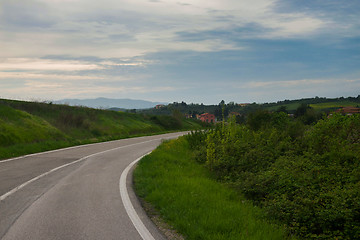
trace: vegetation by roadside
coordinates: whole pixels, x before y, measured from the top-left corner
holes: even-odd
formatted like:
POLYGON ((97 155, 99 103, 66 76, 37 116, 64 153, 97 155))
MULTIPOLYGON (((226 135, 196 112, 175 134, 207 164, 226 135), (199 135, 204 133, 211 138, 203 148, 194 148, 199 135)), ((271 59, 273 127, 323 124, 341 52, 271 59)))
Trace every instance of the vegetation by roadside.
POLYGON ((265 220, 264 213, 260 208, 255 206, 235 191, 221 183, 215 181, 209 171, 194 160, 194 155, 185 137, 178 140, 166 142, 163 144, 151 154, 142 159, 134 172, 134 178, 136 191, 139 196, 152 204, 160 213, 165 220, 182 234, 187 239, 207 239, 212 240, 221 239, 228 240, 232 239, 236 240, 243 239, 249 240, 254 239, 287 239, 285 228, 270 223, 265 220))
POLYGON ((194 133, 187 138, 198 162, 202 164, 211 171, 216 179, 231 186, 266 212, 267 219, 286 224, 290 233, 298 235, 302 239, 360 239, 360 115, 344 116, 338 114, 307 125, 303 118, 292 119, 282 112, 272 114, 264 112, 260 112, 249 118, 246 125, 239 125, 232 121, 227 124, 218 125, 215 129, 207 133, 201 132, 194 133))
POLYGON ((200 121, 188 120, 179 117, 167 116, 151 116, 80 107, 73 107, 65 105, 59 105, 48 103, 29 102, 0 99, 0 159, 14 157, 26 154, 82 144, 119 139, 138 136, 157 134, 173 131, 188 130, 204 127, 200 121))
POLYGON ((194 132, 180 140, 167 143, 143 160, 135 171, 135 184, 139 195, 154 205, 169 222, 189 239, 281 239, 285 239, 289 236, 296 236, 301 239, 360 239, 360 115, 345 116, 338 114, 313 122, 301 117, 291 119, 284 112, 270 113, 263 110, 250 115, 246 124, 236 124, 235 118, 228 123, 219 124, 212 130, 194 132), (259 236, 267 221, 284 227, 273 231, 274 235, 259 236), (252 235, 253 225, 258 226, 256 235, 252 235), (245 225, 240 219, 247 218, 245 225))

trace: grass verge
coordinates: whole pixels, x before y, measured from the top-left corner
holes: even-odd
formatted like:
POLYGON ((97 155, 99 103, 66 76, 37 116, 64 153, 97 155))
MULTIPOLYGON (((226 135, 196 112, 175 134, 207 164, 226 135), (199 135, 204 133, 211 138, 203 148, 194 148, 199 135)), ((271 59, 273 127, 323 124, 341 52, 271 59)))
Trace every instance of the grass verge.
POLYGON ((138 195, 146 201, 153 205, 160 213, 164 220, 176 229, 187 239, 207 239, 211 240, 224 239, 228 240, 232 239, 237 240, 244 239, 248 240, 257 239, 287 239, 285 229, 264 220, 264 214, 260 208, 254 206, 233 190, 226 186, 212 179, 210 173, 203 167, 194 161, 192 153, 189 149, 186 139, 181 138, 177 140, 166 142, 152 153, 141 160, 134 172, 135 189, 138 195))

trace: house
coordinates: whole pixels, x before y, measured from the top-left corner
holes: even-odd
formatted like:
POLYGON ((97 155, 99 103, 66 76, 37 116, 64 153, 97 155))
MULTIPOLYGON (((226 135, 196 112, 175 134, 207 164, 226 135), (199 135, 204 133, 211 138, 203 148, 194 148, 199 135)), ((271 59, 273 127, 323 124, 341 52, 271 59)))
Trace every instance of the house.
POLYGON ((155 109, 159 109, 165 106, 166 105, 160 104, 159 104, 155 106, 155 109))
POLYGON ((241 103, 237 105, 243 107, 244 107, 248 105, 250 105, 250 103, 241 103))
POLYGON ((204 122, 211 123, 215 123, 215 115, 213 114, 207 113, 203 113, 205 114, 198 115, 198 119, 204 122))
POLYGON ((334 112, 339 113, 346 115, 348 115, 359 114, 360 112, 360 108, 356 107, 351 107, 352 106, 348 107, 343 107, 339 109, 338 109, 334 112))

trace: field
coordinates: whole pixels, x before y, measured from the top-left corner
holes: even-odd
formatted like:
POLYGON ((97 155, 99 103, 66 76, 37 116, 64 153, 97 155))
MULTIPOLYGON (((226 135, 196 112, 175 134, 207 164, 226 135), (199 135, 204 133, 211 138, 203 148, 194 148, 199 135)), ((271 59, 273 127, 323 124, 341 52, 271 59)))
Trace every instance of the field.
POLYGON ((355 107, 360 105, 359 103, 348 101, 340 101, 338 102, 330 102, 326 103, 310 104, 310 106, 316 110, 331 109, 337 109, 341 107, 346 107, 350 106, 355 107))
MULTIPOLYGON (((320 103, 311 103, 308 105, 317 111, 324 111, 326 112, 335 110, 342 107, 346 107, 350 106, 355 107, 360 105, 360 103, 346 100, 339 100, 335 101, 320 103)), ((292 102, 293 103, 286 104, 282 104, 269 107, 265 108, 270 111, 275 111, 281 107, 283 106, 286 107, 287 111, 292 112, 294 112, 301 104, 302 103, 292 102)))

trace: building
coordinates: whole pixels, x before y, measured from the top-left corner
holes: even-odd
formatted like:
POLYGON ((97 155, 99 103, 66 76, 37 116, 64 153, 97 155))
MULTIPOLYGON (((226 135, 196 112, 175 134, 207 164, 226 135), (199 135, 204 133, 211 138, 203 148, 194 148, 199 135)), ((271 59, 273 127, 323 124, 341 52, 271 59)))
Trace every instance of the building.
POLYGON ((248 105, 250 105, 250 103, 241 103, 237 105, 243 107, 244 107, 248 105))
POLYGON ((165 106, 166 105, 160 104, 158 105, 157 106, 156 104, 155 109, 159 109, 165 106))
POLYGON ((215 123, 215 115, 213 114, 207 113, 203 113, 205 114, 198 115, 198 119, 204 122, 211 123, 215 123))

